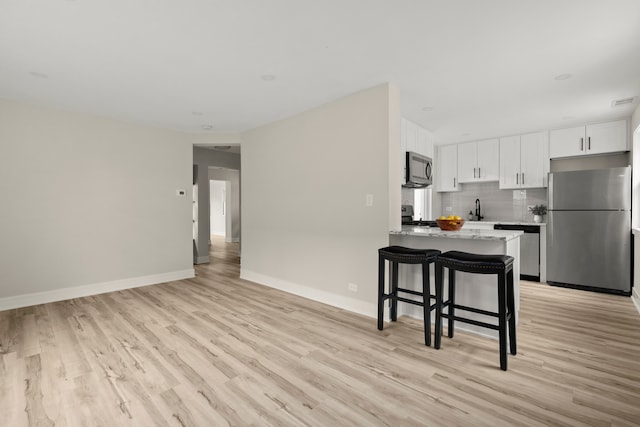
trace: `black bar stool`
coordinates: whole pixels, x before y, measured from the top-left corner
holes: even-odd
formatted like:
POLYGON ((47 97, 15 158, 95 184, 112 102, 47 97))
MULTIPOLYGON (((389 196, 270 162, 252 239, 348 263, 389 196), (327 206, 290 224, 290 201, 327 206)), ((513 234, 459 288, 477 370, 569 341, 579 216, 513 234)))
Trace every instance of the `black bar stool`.
POLYGON ((514 258, 506 255, 481 255, 455 251, 449 251, 440 255, 436 262, 436 305, 435 348, 440 349, 442 330, 442 318, 448 318, 448 335, 451 339, 454 334, 454 321, 459 321, 499 331, 500 365, 501 370, 507 370, 507 329, 509 334, 510 354, 516 355, 516 334, 513 265, 514 258), (479 274, 496 274, 498 278, 498 313, 461 305, 455 303, 455 271, 479 274), (498 325, 493 324, 462 317, 456 315, 456 309, 477 313, 498 318, 498 325), (448 294, 448 300, 443 302, 443 279, 445 267, 449 269, 448 294), (447 313, 442 312, 447 307, 447 313))
POLYGON ((425 337, 425 345, 431 346, 431 326, 430 313, 437 305, 431 305, 431 299, 436 297, 431 294, 430 287, 429 265, 435 262, 441 251, 429 249, 415 249, 398 246, 391 246, 379 249, 378 319, 378 330, 383 330, 384 300, 390 299, 390 321, 397 321, 397 301, 423 306, 425 337), (421 292, 398 287, 398 264, 422 264, 423 291, 421 292), (385 261, 389 261, 391 265, 391 280, 389 293, 385 293, 385 261), (422 297, 421 301, 402 297, 397 294, 400 292, 422 297))

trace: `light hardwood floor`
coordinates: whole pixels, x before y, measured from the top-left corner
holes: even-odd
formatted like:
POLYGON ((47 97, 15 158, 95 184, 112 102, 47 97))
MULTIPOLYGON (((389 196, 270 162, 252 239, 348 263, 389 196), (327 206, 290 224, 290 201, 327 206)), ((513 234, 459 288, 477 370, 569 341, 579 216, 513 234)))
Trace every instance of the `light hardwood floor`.
POLYGON ((236 425, 328 426, 411 425, 561 426, 574 425, 603 426, 640 426, 640 318, 630 299, 522 282, 518 356, 509 356, 509 371, 499 370, 497 341, 459 332, 453 340, 444 337, 441 351, 424 346, 421 322, 404 318, 378 332, 374 320, 238 279, 237 246, 215 241, 211 264, 197 267, 197 278, 85 298, 0 312, 0 426, 213 426, 236 425))

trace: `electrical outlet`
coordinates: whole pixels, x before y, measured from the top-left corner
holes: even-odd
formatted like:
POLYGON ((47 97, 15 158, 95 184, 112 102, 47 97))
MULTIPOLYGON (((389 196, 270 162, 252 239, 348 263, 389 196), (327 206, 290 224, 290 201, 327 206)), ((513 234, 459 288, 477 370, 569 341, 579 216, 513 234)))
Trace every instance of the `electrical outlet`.
POLYGON ((445 206, 445 211, 448 212, 452 212, 452 208, 451 206, 447 206, 446 208, 445 206))
POLYGON ((348 290, 352 292, 357 292, 358 290, 358 285, 354 283, 348 283, 348 290))

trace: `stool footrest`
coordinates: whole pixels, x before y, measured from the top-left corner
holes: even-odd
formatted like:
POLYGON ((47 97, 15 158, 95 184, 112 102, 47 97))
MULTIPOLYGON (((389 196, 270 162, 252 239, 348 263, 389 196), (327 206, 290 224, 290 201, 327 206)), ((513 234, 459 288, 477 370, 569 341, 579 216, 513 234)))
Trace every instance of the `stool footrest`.
POLYGON ((408 293, 409 294, 416 295, 422 297, 423 295, 423 293, 418 291, 402 288, 398 287, 397 290, 400 292, 408 293))
POLYGON ((456 316, 452 316, 448 314, 447 314, 442 313, 441 316, 442 318, 451 319, 465 323, 472 324, 478 326, 487 328, 495 330, 499 330, 499 326, 497 325, 479 321, 467 318, 456 316))
POLYGON ((459 309, 475 313, 493 317, 500 317, 498 313, 488 311, 472 307, 462 305, 454 304, 453 305, 448 301, 444 303, 443 304, 443 308, 446 307, 451 306, 455 309, 459 309))
MULTIPOLYGON (((424 303, 421 301, 412 300, 407 298, 405 298, 398 296, 397 299, 399 301, 420 306, 424 306, 424 303)), ((431 307, 435 308, 435 304, 431 305, 428 306, 431 307)), ((430 298, 435 298, 435 296, 430 296, 430 298)))

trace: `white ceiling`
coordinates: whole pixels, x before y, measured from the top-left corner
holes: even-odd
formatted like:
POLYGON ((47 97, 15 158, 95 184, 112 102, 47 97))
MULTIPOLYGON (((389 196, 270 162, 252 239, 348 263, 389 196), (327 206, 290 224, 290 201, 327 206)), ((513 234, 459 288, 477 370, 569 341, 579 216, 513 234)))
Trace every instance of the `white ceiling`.
POLYGON ((402 115, 433 131, 440 142, 457 142, 629 116, 638 105, 611 108, 612 100, 640 95, 640 1, 636 0, 280 0, 193 0, 171 1, 91 0, 0 0, 0 97, 29 101, 190 132, 239 132, 277 120, 385 81, 395 82, 401 90, 402 115), (554 80, 560 74, 572 74, 568 80, 554 80), (210 124, 214 128, 204 131, 201 126, 210 124))

